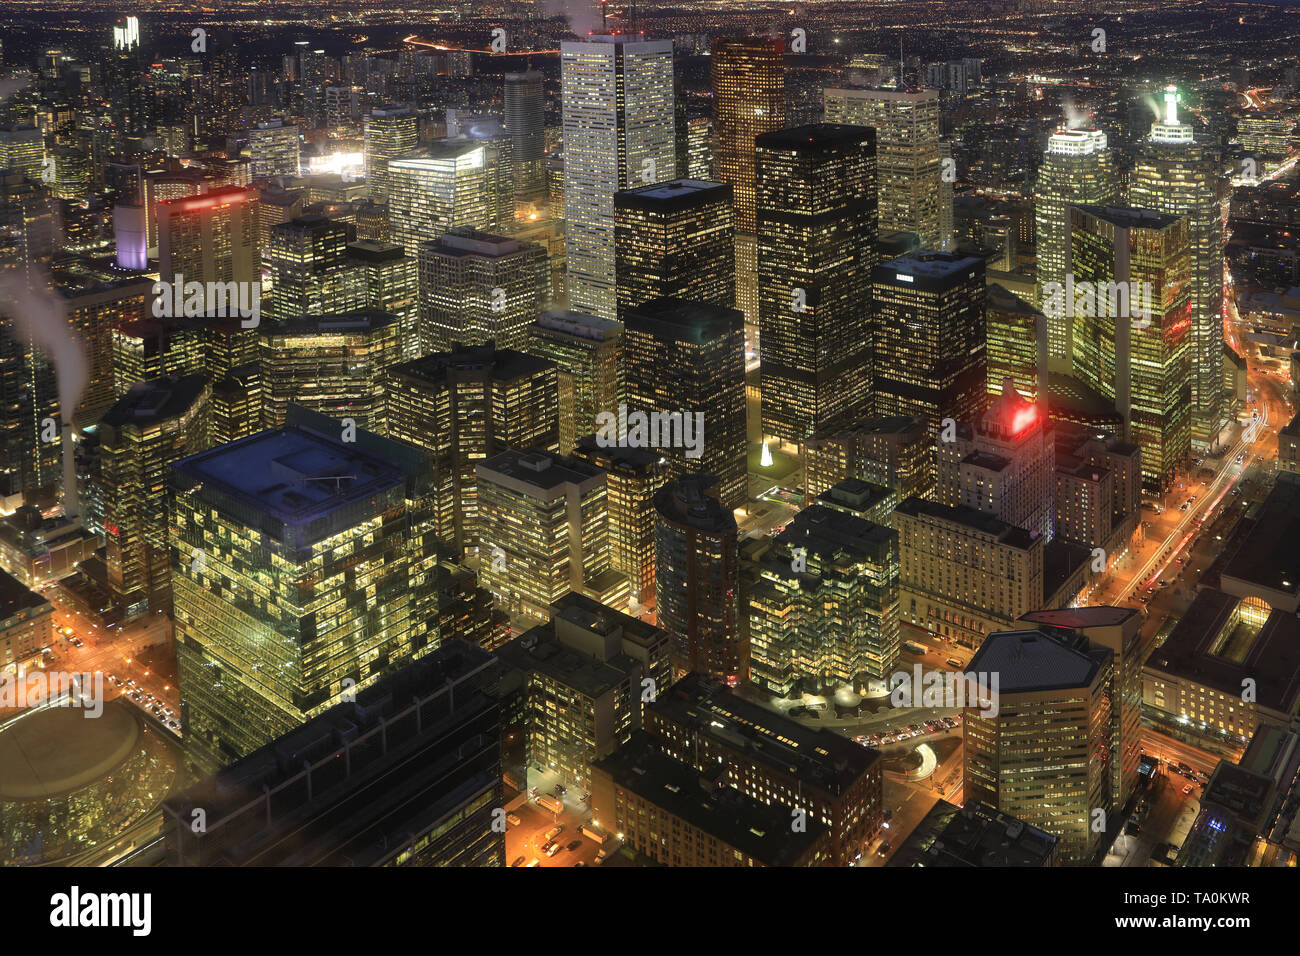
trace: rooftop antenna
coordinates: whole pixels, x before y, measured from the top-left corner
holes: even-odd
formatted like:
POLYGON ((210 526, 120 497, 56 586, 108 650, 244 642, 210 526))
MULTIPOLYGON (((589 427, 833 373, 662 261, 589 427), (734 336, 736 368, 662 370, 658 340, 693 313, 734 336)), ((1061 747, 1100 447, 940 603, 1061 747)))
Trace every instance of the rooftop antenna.
POLYGON ((606 31, 607 0, 601 0, 602 26, 602 32, 606 31))
POLYGON ((905 68, 903 48, 903 35, 900 29, 899 42, 899 49, 900 53, 899 58, 900 67, 898 79, 898 88, 902 91, 905 87, 905 68))

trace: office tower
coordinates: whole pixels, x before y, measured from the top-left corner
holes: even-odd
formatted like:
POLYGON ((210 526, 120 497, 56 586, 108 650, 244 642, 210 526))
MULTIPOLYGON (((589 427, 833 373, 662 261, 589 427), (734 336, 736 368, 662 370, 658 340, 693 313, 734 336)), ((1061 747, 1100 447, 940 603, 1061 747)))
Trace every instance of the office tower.
POLYGON ((412 262, 416 261, 421 243, 438 239, 449 230, 461 226, 490 231, 500 227, 497 202, 493 189, 496 174, 490 169, 489 147, 478 141, 467 138, 445 138, 388 162, 388 199, 391 239, 404 247, 412 262))
POLYGON ((146 278, 126 278, 99 285, 70 284, 57 286, 56 290, 68 325, 79 335, 87 353, 89 376, 78 408, 62 410, 66 420, 70 420, 74 412, 99 412, 113 403, 112 332, 117 326, 145 318, 154 302, 153 282, 146 278))
POLYGON ((418 357, 418 314, 417 275, 409 266, 405 250, 398 244, 372 239, 359 239, 348 244, 347 255, 357 273, 358 284, 364 287, 365 309, 393 314, 398 321, 400 347, 402 358, 409 359, 418 357))
POLYGON ((759 322, 759 307, 755 137, 786 127, 785 110, 784 40, 780 36, 760 37, 713 38, 711 56, 713 104, 712 137, 712 176, 733 188, 736 230, 736 306, 744 312, 753 345, 759 322))
MULTIPOLYGON (((1034 209, 1037 252, 1037 285, 1039 306, 1044 300, 1044 288, 1051 283, 1064 284, 1070 265, 1068 256, 1069 206, 1073 204, 1113 205, 1119 198, 1119 181, 1105 133, 1098 130, 1068 129, 1055 132, 1049 138, 1034 190, 1034 209)), ((1048 341, 1049 357, 1057 367, 1069 367, 1071 322, 1068 316, 1048 316, 1048 341)))
POLYGON ((1008 380, 1001 395, 972 422, 957 422, 951 441, 941 439, 936 446, 936 501, 951 506, 963 505, 994 516, 1007 523, 1049 541, 1053 533, 1053 511, 1052 500, 1055 453, 1051 424, 1040 406, 1025 400, 1008 380))
POLYGON ((629 309, 659 297, 671 297, 733 309, 735 302, 735 254, 731 187, 725 184, 677 179, 621 191, 614 195, 616 300, 618 317, 623 318, 629 309))
POLYGON ((611 566, 629 580, 631 602, 649 608, 655 607, 655 524, 654 495, 667 481, 665 462, 659 453, 648 449, 601 445, 593 433, 578 438, 573 457, 601 468, 606 474, 610 532, 611 566))
POLYGON ((176 462, 171 473, 171 543, 177 653, 187 762, 210 772, 245 756, 371 684, 438 640, 431 628, 433 547, 430 461, 415 449, 359 429, 346 443, 339 422, 292 408, 287 424, 176 462))
MULTIPOLYGON (((1280 111, 1276 113, 1240 116, 1237 125, 1237 137, 1243 152, 1255 163, 1254 170, 1255 175, 1241 177, 1257 179, 1275 172, 1283 165, 1296 144, 1294 138, 1295 118, 1280 111)), ((1248 164, 1245 171, 1251 171, 1248 164)))
MULTIPOLYGON (((940 142, 939 151, 941 167, 941 177, 938 204, 939 240, 938 247, 940 251, 954 251, 954 201, 956 169, 952 146, 951 142, 940 142)), ((1004 246, 1005 266, 1008 271, 1015 267, 1014 243, 1009 242, 1004 246)))
POLYGON ((403 106, 385 106, 366 113, 364 128, 364 154, 367 194, 373 201, 382 203, 388 201, 388 161, 415 148, 418 144, 418 116, 413 110, 403 106))
POLYGON ((477 573, 447 557, 441 557, 434 570, 438 633, 443 644, 452 639, 460 639, 488 650, 496 650, 509 639, 509 619, 496 605, 490 592, 479 586, 477 573))
POLYGON ((931 434, 938 434, 945 419, 970 422, 982 411, 986 401, 985 281, 983 260, 949 253, 920 252, 881 264, 873 272, 875 319, 874 362, 876 413, 880 415, 910 415, 924 417, 931 434))
POLYGON ((876 178, 878 198, 878 233, 882 236, 894 232, 915 233, 924 249, 937 248, 941 241, 939 204, 941 188, 941 173, 939 131, 939 96, 936 90, 825 89, 824 94, 824 120, 829 123, 874 127, 876 131, 876 178))
POLYGON ((625 316, 624 358, 628 422, 636 425, 631 416, 638 413, 648 426, 625 433, 621 421, 619 427, 618 443, 658 450, 667 461, 669 476, 675 479, 698 471, 718 476, 720 498, 727 509, 740 506, 747 498, 746 415, 744 387, 743 316, 737 310, 674 299, 658 299, 628 311, 625 316))
POLYGON ((112 361, 114 397, 121 400, 136 383, 174 376, 207 373, 206 359, 201 320, 151 318, 121 324, 112 330, 112 361))
POLYGON ((517 200, 532 202, 541 199, 545 192, 543 165, 545 149, 545 100, 542 74, 536 70, 522 73, 506 73, 504 80, 504 126, 512 141, 514 195, 517 200))
POLYGON ((934 435, 928 432, 924 418, 902 416, 868 418, 840 432, 831 432, 805 442, 802 449, 804 461, 805 497, 808 502, 845 479, 857 479, 892 488, 902 497, 927 497, 934 484, 934 435))
POLYGON ((748 589, 747 600, 751 680, 770 693, 784 697, 794 696, 797 690, 832 693, 841 686, 864 690, 869 680, 889 680, 899 655, 899 569, 898 536, 892 529, 817 503, 798 513, 757 562, 758 581, 748 589))
POLYGON ((651 41, 640 36, 595 34, 579 40, 561 42, 561 59, 567 283, 572 308, 606 318, 616 318, 614 194, 638 184, 652 184, 676 177, 672 41, 651 41))
POLYGON ((241 283, 249 290, 238 290, 240 301, 230 302, 232 316, 239 305, 251 302, 251 283, 260 283, 259 241, 256 227, 258 201, 252 190, 232 185, 214 190, 200 196, 163 200, 156 204, 160 279, 165 283, 175 283, 179 274, 181 283, 241 283))
POLYGON ((392 367, 384 375, 388 436, 419 446, 434 457, 437 486, 435 506, 438 538, 458 556, 477 547, 477 481, 474 464, 510 448, 540 448, 558 452, 556 365, 547 360, 508 349, 497 350, 491 343, 431 355, 392 367))
POLYGON ((263 180, 281 176, 286 177, 298 176, 300 169, 300 150, 299 129, 297 125, 287 124, 281 119, 274 119, 257 123, 249 129, 248 154, 251 162, 250 173, 253 180, 263 180))
POLYGON ((792 809, 718 784, 714 767, 703 774, 690 764, 665 755, 646 733, 637 733, 613 754, 590 765, 592 811, 601 825, 621 835, 623 845, 658 865, 677 867, 796 867, 829 866, 832 855, 831 829, 819 819, 808 819, 801 828, 791 827, 792 809))
POLYGON ((696 117, 688 120, 687 133, 687 157, 686 170, 684 178, 702 180, 709 180, 713 174, 713 153, 711 145, 712 123, 710 117, 696 117))
POLYGON ((495 811, 502 805, 500 667, 486 650, 455 640, 357 693, 355 701, 343 702, 271 741, 213 776, 166 800, 163 806, 170 866, 373 866, 506 866, 505 832, 495 826, 495 811), (192 824, 200 808, 208 825, 196 829, 192 824), (301 761, 285 762, 285 753, 313 756, 301 761))
POLYGON ((1066 288, 1064 300, 1047 304, 1046 312, 1061 305, 1073 315, 1073 373, 1080 381, 1112 403, 1125 422, 1126 438, 1143 449, 1143 488, 1161 494, 1172 486, 1175 471, 1190 452, 1192 337, 1189 286, 1190 260, 1188 220, 1150 210, 1117 207, 1079 206, 1071 207, 1070 253, 1075 286, 1066 288))
POLYGON ((1100 547, 1109 555, 1123 552, 1137 525, 1141 496, 1141 451, 1139 447, 1120 441, 1115 435, 1068 422, 1056 422, 1055 493, 1053 497, 1055 538, 1080 544, 1090 549, 1100 547))
POLYGON ((1045 593, 1045 539, 966 505, 951 506, 921 498, 906 498, 894 510, 894 528, 899 532, 900 560, 900 612, 902 620, 968 647, 978 647, 986 634, 1011 626, 1026 611, 1055 605, 1053 598, 1045 593))
POLYGON ((88 157, 81 150, 65 147, 57 147, 52 153, 55 177, 52 187, 53 195, 57 198, 74 202, 86 201, 90 186, 90 167, 88 157))
POLYGON ((654 494, 657 614, 659 623, 674 639, 674 658, 681 666, 735 686, 749 680, 749 650, 745 624, 740 618, 739 601, 737 524, 732 513, 714 494, 719 482, 714 475, 694 474, 671 481, 654 494))
POLYGON ((1092 644, 1107 648, 1112 654, 1111 686, 1110 691, 1112 724, 1110 730, 1111 806, 1124 807, 1137 786, 1142 748, 1141 710, 1143 683, 1142 673, 1143 661, 1141 630, 1144 619, 1137 609, 1108 606, 1032 611, 1021 619, 1028 624, 1037 624, 1043 631, 1072 632, 1082 635, 1092 644))
POLYGON ((1140 146, 1128 192, 1128 204, 1187 219, 1190 272, 1186 279, 1190 292, 1190 382, 1193 406, 1191 426, 1193 446, 1198 449, 1215 445, 1225 420, 1222 380, 1223 326, 1223 211, 1221 199, 1220 150, 1214 145, 1194 141, 1191 125, 1177 121, 1177 89, 1168 86, 1165 93, 1165 116, 1152 125, 1150 135, 1140 146))
MULTIPOLYGON (((1121 809, 1112 803, 1112 748, 1114 729, 1111 694, 1114 662, 1110 649, 1091 643, 1085 635, 1055 630, 1051 633, 1033 629, 990 634, 969 664, 968 673, 1000 676, 993 707, 969 701, 965 711, 964 797, 977 800, 1057 836, 1059 858, 1066 864, 1097 864, 1109 826, 1099 832, 1092 826, 1096 809, 1117 816, 1121 809)), ((992 687, 981 684, 974 696, 987 695, 992 687)))
POLYGON ((41 130, 33 124, 14 124, 0 127, 0 168, 16 173, 34 181, 41 181, 45 154, 44 138, 41 130))
POLYGON ((549 621, 533 627, 496 651, 504 670, 502 685, 519 684, 520 731, 526 736, 526 762, 552 769, 565 784, 590 789, 589 765, 617 751, 641 727, 643 702, 671 684, 670 639, 664 631, 571 590, 548 607, 549 621))
POLYGON ((403 359, 399 320, 390 313, 367 311, 323 316, 303 316, 263 327, 259 352, 263 393, 263 425, 274 429, 283 425, 288 404, 297 404, 364 429, 385 434, 384 396, 380 373, 403 359))
POLYGON ((787 808, 786 821, 792 818, 791 808, 805 811, 809 822, 821 821, 831 832, 831 866, 846 866, 857 859, 880 829, 883 815, 881 762, 879 752, 859 745, 828 729, 813 730, 755 703, 697 672, 682 678, 647 707, 643 720, 647 734, 662 753, 754 799, 787 808), (782 746, 756 746, 759 741, 780 741, 782 746))
POLYGON ((998 284, 992 283, 987 286, 985 307, 987 382, 987 391, 990 398, 1002 393, 1005 381, 1010 380, 1018 392, 1032 402, 1047 404, 1049 373, 1049 322, 1042 312, 998 284))
POLYGON ((712 39, 711 61, 713 102, 714 170, 718 180, 731 186, 733 190, 736 228, 739 233, 756 233, 756 180, 755 137, 785 127, 784 41, 778 36, 758 37, 716 37, 712 39))
POLYGON ((100 442, 100 482, 103 498, 107 583, 112 599, 127 620, 147 612, 170 611, 171 601, 167 474, 173 462, 208 448, 208 402, 212 388, 204 375, 189 375, 136 383, 99 421, 97 432, 100 442))
POLYGON ((524 350, 553 362, 558 368, 559 452, 570 455, 582 436, 595 433, 600 426, 597 417, 601 412, 616 413, 624 394, 623 368, 624 328, 622 323, 567 310, 551 310, 541 314, 536 322, 528 327, 524 350))
POLYGON ((554 455, 543 449, 508 450, 476 464, 481 581, 509 614, 545 618, 551 605, 571 589, 618 610, 626 610, 628 593, 626 577, 611 570, 606 476, 602 470, 583 461, 554 455))
POLYGON ((273 226, 263 257, 269 276, 269 301, 263 309, 269 322, 283 322, 294 318, 349 311, 367 307, 364 279, 349 256, 349 243, 355 239, 355 227, 318 215, 307 215, 273 226))
POLYGON ((819 124, 763 134, 755 140, 760 334, 762 433, 794 444, 830 428, 841 427, 871 411, 871 269, 875 265, 876 211, 873 203, 876 149, 874 132, 860 127, 819 124))
POLYGON ((419 338, 422 354, 447 351, 456 343, 475 345, 494 340, 502 348, 523 350, 528 342, 527 327, 534 322, 548 298, 549 282, 545 248, 509 237, 462 227, 453 229, 436 240, 420 244, 418 252, 419 286, 419 338))

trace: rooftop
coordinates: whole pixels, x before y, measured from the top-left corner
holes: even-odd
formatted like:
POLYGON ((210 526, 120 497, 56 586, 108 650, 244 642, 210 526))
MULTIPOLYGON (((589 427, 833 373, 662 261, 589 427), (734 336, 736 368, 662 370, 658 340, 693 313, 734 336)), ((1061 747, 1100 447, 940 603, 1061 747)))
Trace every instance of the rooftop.
POLYGON ((101 424, 117 427, 131 426, 144 427, 182 415, 189 411, 203 394, 208 384, 208 377, 196 374, 181 377, 171 376, 155 380, 138 382, 110 408, 101 419, 101 424))
POLYGON ((1025 550, 1032 548, 1040 539, 1027 530, 1016 527, 992 515, 965 505, 951 506, 927 499, 908 497, 897 506, 896 513, 916 517, 934 518, 963 525, 970 529, 994 537, 1000 544, 1025 550))
POLYGON ((1109 658, 1109 652, 1094 647, 1082 635, 1054 633, 1036 629, 994 633, 987 636, 967 667, 967 672, 999 674, 999 694, 1022 694, 1090 686, 1104 662, 1109 658))
POLYGON ((646 185, 617 192, 613 195, 615 208, 641 208, 667 210, 693 207, 704 203, 731 202, 733 190, 729 183, 687 179, 675 179, 669 181, 646 185))
POLYGON ((995 808, 972 800, 962 808, 940 799, 901 844, 887 863, 886 867, 1040 867, 1049 865, 1057 841, 1056 837, 995 808))

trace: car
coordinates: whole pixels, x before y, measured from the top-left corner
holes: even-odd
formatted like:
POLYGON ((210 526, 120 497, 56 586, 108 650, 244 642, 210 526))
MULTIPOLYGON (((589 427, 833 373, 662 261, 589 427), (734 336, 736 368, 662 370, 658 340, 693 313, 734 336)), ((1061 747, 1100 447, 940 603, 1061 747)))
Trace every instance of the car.
POLYGON ((1182 794, 1185 796, 1191 794, 1193 790, 1192 784, 1187 784, 1182 789, 1182 794))
POLYGON ((574 851, 582 846, 582 840, 574 840, 567 844, 567 849, 570 851, 574 851))
POLYGON ((540 848, 543 853, 547 853, 549 850, 558 845, 555 840, 550 840, 543 843, 540 848))
POLYGON ((886 857, 892 849, 892 843, 886 842, 881 844, 877 851, 877 855, 882 858, 886 857))
POLYGON ((552 857, 561 851, 563 848, 560 844, 556 843, 547 850, 545 852, 548 857, 552 857))
POLYGON ((540 865, 540 859, 535 858, 529 862, 526 867, 527 868, 535 867, 540 865))
POLYGON ((596 857, 597 863, 605 859, 607 855, 607 851, 602 848, 597 851, 596 857))
POLYGON ((583 861, 580 860, 573 864, 574 867, 585 867, 587 864, 583 861))
POLYGON ((554 841, 557 836, 565 830, 565 825, 559 824, 546 832, 543 838, 547 841, 554 841))
POLYGON ((964 666, 960 660, 955 658, 950 658, 945 661, 950 666, 956 668, 960 668, 964 666))
POLYGON ((516 814, 512 813, 508 813, 506 818, 509 825, 518 826, 521 824, 521 818, 516 814))
POLYGON ((511 863, 511 867, 517 867, 523 865, 526 859, 525 855, 520 855, 511 863))

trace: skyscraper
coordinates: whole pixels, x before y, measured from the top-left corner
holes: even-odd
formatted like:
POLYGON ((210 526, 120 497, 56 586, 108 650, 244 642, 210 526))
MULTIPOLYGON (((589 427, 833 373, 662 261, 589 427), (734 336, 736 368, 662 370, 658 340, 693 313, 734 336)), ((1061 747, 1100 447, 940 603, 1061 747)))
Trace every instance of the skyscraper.
POLYGON ((556 363, 558 376, 559 444, 561 454, 570 454, 582 436, 594 434, 599 427, 597 416, 602 412, 615 412, 624 395, 623 349, 624 327, 622 323, 568 310, 554 310, 541 313, 537 322, 527 328, 528 340, 523 350, 556 363))
POLYGON ((875 133, 862 127, 820 124, 762 134, 755 140, 760 332, 762 432, 794 444, 826 429, 844 426, 871 410, 871 270, 875 263, 875 133))
POLYGON ((210 771, 235 761, 335 705, 436 642, 436 631, 428 633, 433 587, 424 570, 435 557, 431 532, 431 470, 428 458, 409 446, 358 430, 352 442, 343 442, 340 423, 309 414, 302 424, 291 423, 178 461, 171 474, 171 540, 177 650, 187 761, 210 771))
POLYGON ((409 107, 397 106, 385 106, 371 111, 366 115, 364 129, 364 156, 367 192, 371 199, 377 202, 386 202, 388 198, 388 161, 416 147, 418 143, 418 117, 409 107))
POLYGON ((552 362, 531 355, 487 345, 462 347, 446 353, 438 353, 392 367, 384 375, 388 435, 420 447, 433 455, 436 481, 435 513, 438 538, 459 556, 477 546, 477 490, 476 463, 510 448, 539 448, 558 452, 556 367, 552 362))
POLYGON ((990 397, 1001 394, 1005 380, 1011 380, 1019 393, 1034 402, 1047 403, 1049 367, 1049 321, 1039 310, 996 283, 987 285, 985 314, 986 328, 987 390, 990 397))
POLYGON ((511 138, 515 198, 532 202, 544 196, 543 162, 545 150, 545 100, 542 74, 535 70, 522 73, 507 73, 504 82, 504 108, 505 130, 511 138))
POLYGON ((758 37, 715 37, 712 41, 711 60, 713 104, 712 139, 713 176, 733 188, 736 230, 736 307, 741 309, 751 330, 751 344, 759 323, 755 137, 785 127, 784 40, 778 36, 758 37))
POLYGON ((159 274, 163 282, 174 283, 178 274, 183 282, 260 283, 260 264, 258 260, 257 210, 258 202, 252 191, 242 187, 232 186, 213 190, 204 195, 159 201, 156 205, 159 261, 159 274))
POLYGON ((501 348, 525 349, 528 329, 548 300, 549 284, 545 249, 538 245, 463 227, 451 230, 436 240, 420 244, 418 255, 420 316, 419 335, 422 354, 451 350, 453 343, 481 344, 493 339, 501 348))
POLYGON ((771 693, 788 697, 798 688, 815 694, 845 685, 862 689, 870 679, 887 680, 896 666, 899 650, 899 568, 898 535, 891 528, 815 503, 797 514, 758 564, 759 580, 749 589, 744 613, 748 615, 752 681, 771 693))
POLYGON ((268 319, 275 322, 333 312, 354 310, 366 307, 366 289, 361 274, 348 254, 348 245, 355 237, 355 226, 318 215, 308 215, 272 226, 269 244, 263 256, 270 277, 270 300, 264 310, 268 319))
POLYGON ((1141 145, 1131 177, 1128 199, 1130 205, 1185 218, 1187 223, 1190 269, 1188 282, 1191 324, 1190 347, 1192 411, 1191 427, 1193 447, 1200 449, 1214 443, 1225 420, 1222 375, 1223 351, 1223 214, 1221 200, 1220 151, 1215 145, 1195 141, 1191 125, 1177 121, 1177 89, 1168 86, 1164 94, 1166 110, 1163 118, 1153 123, 1149 137, 1141 145))
POLYGON ((414 266, 420 243, 435 240, 454 227, 466 226, 481 230, 492 230, 499 227, 497 199, 494 194, 495 174, 489 167, 491 159, 489 147, 478 141, 467 138, 445 138, 395 159, 390 159, 387 187, 392 241, 402 245, 414 266))
POLYGON ((676 176, 672 41, 651 41, 640 36, 595 34, 579 40, 561 42, 561 56, 566 238, 567 286, 572 308, 605 318, 616 318, 614 194, 636 184, 654 184, 676 176))
POLYGON ((250 174, 253 180, 266 179, 279 176, 290 177, 300 175, 300 143, 298 126, 277 118, 255 124, 249 131, 248 153, 251 160, 250 174))
POLYGON ((553 603, 572 590, 619 611, 627 610, 627 578, 611 569, 606 473, 585 461, 552 454, 544 449, 508 450, 477 463, 480 580, 508 613, 546 619, 553 603))
POLYGON ((261 328, 260 358, 263 395, 263 425, 274 428, 283 425, 288 404, 298 404, 342 421, 350 420, 355 427, 385 433, 384 398, 380 377, 383 370, 402 361, 400 329, 396 316, 389 313, 360 311, 335 315, 301 316, 261 328))
POLYGON ((630 308, 660 297, 671 297, 730 308, 735 306, 735 258, 731 187, 725 184, 678 179, 622 191, 614 195, 615 235, 615 267, 618 315, 621 319, 630 308))
MULTIPOLYGON (((1069 222, 1068 206, 1072 204, 1112 205, 1119 199, 1119 182, 1105 133, 1098 130, 1068 129, 1055 132, 1050 138, 1034 190, 1034 208, 1037 251, 1037 279, 1039 305, 1043 300, 1043 289, 1051 283, 1063 284, 1070 265, 1067 255, 1069 222)), ((1071 352, 1070 339, 1071 324, 1068 316, 1048 317, 1048 343, 1049 357, 1058 369, 1067 366, 1071 352)))
POLYGON ((625 365, 628 418, 638 413, 662 427, 644 427, 617 436, 619 444, 657 449, 667 460, 668 473, 673 479, 699 471, 717 476, 720 498, 727 508, 739 507, 747 498, 746 418, 743 341, 743 315, 736 310, 675 299, 657 299, 628 311, 625 316, 625 365))
POLYGON ((168 527, 167 473, 174 461, 208 448, 208 401, 212 387, 202 374, 139 382, 100 419, 97 431, 100 441, 100 484, 103 498, 107 584, 117 606, 127 620, 146 612, 171 611, 171 583, 168 527))
POLYGON ((1162 494, 1173 485, 1175 471, 1190 452, 1192 322, 1189 288, 1190 260, 1188 220, 1150 210, 1116 207, 1078 206, 1070 208, 1071 271, 1081 288, 1069 287, 1059 303, 1045 303, 1047 312, 1062 306, 1073 315, 1073 375, 1112 403, 1125 422, 1127 440, 1142 447, 1143 487, 1162 494))
POLYGON ((878 221, 880 235, 898 231, 916 233, 923 249, 938 248, 942 239, 940 232, 941 169, 939 135, 939 95, 937 90, 827 89, 824 93, 824 118, 827 123, 849 124, 872 127, 876 129, 876 178, 878 194, 878 221))
POLYGON ((668 483, 654 495, 657 605, 659 625, 673 637, 675 660, 688 669, 735 686, 749 679, 749 649, 745 629, 739 615, 738 550, 737 527, 733 512, 712 494, 718 482, 712 475, 694 474, 668 483))
POLYGON ((1115 665, 1111 651, 1078 634, 1053 630, 1006 631, 988 636, 969 664, 968 673, 1000 675, 993 707, 969 700, 971 696, 988 698, 991 686, 968 692, 965 719, 964 796, 1003 811, 1058 836, 1058 851, 1064 863, 1096 863, 1106 830, 1093 828, 1094 812, 1119 813, 1112 801, 1113 669, 1115 665))
POLYGON ((878 265, 873 273, 876 326, 874 357, 876 414, 884 415, 912 415, 924 417, 931 434, 938 434, 944 420, 971 421, 981 412, 986 402, 985 281, 983 260, 949 253, 921 252, 878 265))

